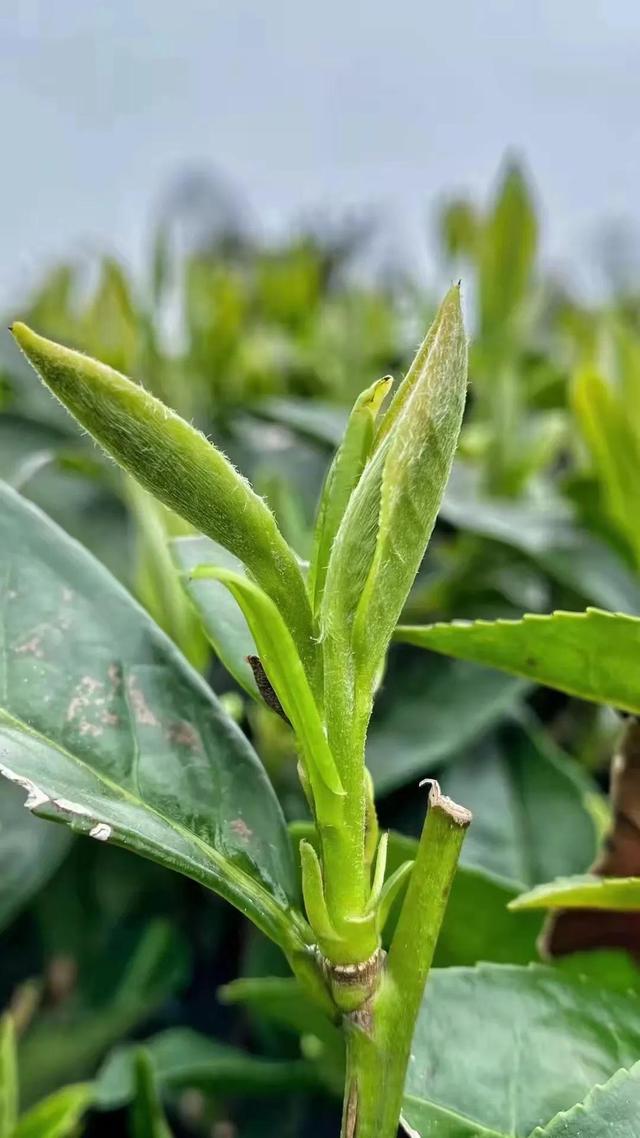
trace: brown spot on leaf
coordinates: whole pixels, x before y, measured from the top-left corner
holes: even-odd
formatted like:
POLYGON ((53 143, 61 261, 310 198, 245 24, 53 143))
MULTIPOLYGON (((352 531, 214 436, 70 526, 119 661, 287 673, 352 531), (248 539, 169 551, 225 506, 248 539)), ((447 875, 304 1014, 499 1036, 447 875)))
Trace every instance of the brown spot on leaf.
POLYGON ((127 683, 127 689, 133 712, 135 716, 137 723, 142 726, 157 727, 159 723, 154 713, 147 703, 145 695, 139 687, 135 676, 130 676, 127 683))
POLYGON ((41 642, 41 636, 35 635, 29 639, 16 646, 14 650, 17 655, 31 655, 39 659, 44 658, 44 653, 41 642))
POLYGON ((230 827, 234 834, 244 841, 248 841, 253 836, 253 832, 242 818, 236 818, 230 822, 230 827))
POLYGON ((169 725, 167 729, 167 735, 170 742, 179 745, 188 747, 191 751, 196 751, 200 749, 201 743, 200 736, 194 727, 184 720, 180 720, 169 725))

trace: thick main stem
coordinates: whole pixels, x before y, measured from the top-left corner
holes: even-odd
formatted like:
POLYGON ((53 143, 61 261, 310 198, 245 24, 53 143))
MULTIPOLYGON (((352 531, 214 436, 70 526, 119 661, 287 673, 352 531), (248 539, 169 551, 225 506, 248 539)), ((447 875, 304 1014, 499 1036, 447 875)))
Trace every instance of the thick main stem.
POLYGON ((414 867, 379 988, 368 1005, 346 1018, 347 1073, 341 1138, 395 1138, 401 1110, 404 1086, 414 1028, 466 830, 471 820, 471 813, 445 797, 434 782, 429 793, 429 806, 414 867))

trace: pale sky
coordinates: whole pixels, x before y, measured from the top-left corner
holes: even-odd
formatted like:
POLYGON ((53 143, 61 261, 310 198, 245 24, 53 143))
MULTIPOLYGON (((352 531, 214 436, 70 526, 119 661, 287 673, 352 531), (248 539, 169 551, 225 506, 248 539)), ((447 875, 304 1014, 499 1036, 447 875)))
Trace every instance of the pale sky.
POLYGON ((631 221, 640 230, 640 6, 632 0, 476 0, 325 1, 313 4, 297 0, 54 0, 6 0, 0 4, 0 116, 3 159, 0 220, 0 300, 5 308, 46 263, 73 250, 114 249, 139 262, 147 230, 148 213, 171 178, 186 168, 218 168, 236 181, 263 225, 276 226, 313 207, 373 206, 385 220, 392 241, 402 241, 428 267, 425 220, 442 191, 456 189, 486 194, 503 153, 509 147, 524 155, 544 206, 547 256, 563 262, 592 258, 594 237, 600 221, 631 221))

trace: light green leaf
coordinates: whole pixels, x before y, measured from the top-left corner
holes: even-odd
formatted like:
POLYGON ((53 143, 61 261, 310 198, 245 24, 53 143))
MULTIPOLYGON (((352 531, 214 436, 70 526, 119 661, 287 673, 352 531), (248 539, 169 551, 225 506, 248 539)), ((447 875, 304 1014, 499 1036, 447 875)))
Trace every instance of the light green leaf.
POLYGON ((640 911, 640 878, 603 878, 587 875, 559 878, 554 881, 539 885, 532 890, 519 896, 510 902, 509 908, 513 910, 581 908, 617 911, 640 911))
POLYGON ((58 867, 68 850, 72 839, 71 834, 63 828, 34 819, 24 808, 24 793, 3 780, 0 784, 0 864, 2 868, 0 879, 0 929, 10 922, 14 916, 48 880, 58 867))
MULTIPOLYGON (((161 1033, 145 1041, 145 1050, 150 1060, 155 1077, 161 1089, 171 1090, 194 1087, 206 1093, 280 1095, 291 1089, 307 1089, 318 1085, 318 1077, 313 1065, 304 1060, 276 1061, 257 1057, 184 1028, 174 1028, 161 1033)), ((112 1052, 98 1074, 95 1084, 96 1105, 105 1109, 114 1109, 130 1101, 135 1093, 134 1068, 138 1045, 123 1045, 112 1052)))
POLYGON ((129 595, 87 554, 13 491, 0 489, 0 574, 2 593, 4 654, 0 659, 0 762, 7 777, 27 789, 31 807, 98 839, 112 841, 188 875, 227 897, 281 944, 292 934, 291 910, 296 894, 290 849, 281 811, 267 778, 248 742, 222 709, 210 689, 129 595))
POLYGON ((230 570, 241 575, 244 571, 242 563, 219 544, 201 536, 189 536, 174 539, 171 544, 173 556, 182 573, 182 584, 200 616, 204 629, 218 657, 237 682, 257 700, 259 695, 252 669, 247 661, 247 657, 258 655, 256 645, 241 609, 229 590, 222 582, 209 577, 193 576, 193 570, 204 565, 230 570))
POLYGON ((607 1083, 593 1088, 582 1103, 577 1104, 570 1110, 559 1114, 546 1126, 534 1130, 529 1138, 602 1138, 606 1133, 606 1138, 640 1138, 640 1062, 627 1070, 618 1070, 607 1083))
POLYGON ((13 1138, 66 1138, 75 1134, 83 1116, 92 1103, 93 1097, 93 1088, 91 1084, 85 1083, 65 1087, 46 1098, 22 1116, 13 1134, 13 1138))
POLYGON ((453 968, 432 971, 417 1023, 405 1090, 403 1116, 422 1138, 526 1138, 536 1126, 544 1126, 560 1112, 580 1102, 596 1083, 606 1082, 620 1066, 632 1066, 640 1049, 640 999, 559 976, 551 968, 481 965, 475 969, 453 968))
POLYGON ((285 712, 295 731, 304 755, 307 771, 316 791, 319 779, 336 796, 344 793, 318 710, 301 661, 291 636, 276 606, 265 593, 246 577, 228 570, 205 565, 195 569, 192 574, 193 580, 210 579, 223 582, 242 609, 257 647, 260 660, 268 678, 285 712))
POLYGON ((144 1047, 140 1047, 134 1060, 135 1080, 135 1096, 131 1112, 131 1124, 132 1138, 172 1138, 161 1104, 151 1060, 144 1047))
POLYGON ((12 1138, 17 1117, 18 1105, 18 1080, 15 1033, 13 1019, 9 1014, 5 1014, 0 1020, 0 1138, 12 1138))
POLYGON ((342 674, 353 651, 367 680, 359 680, 365 687, 373 685, 390 637, 412 585, 434 525, 451 466, 461 422, 466 390, 466 346, 458 288, 451 289, 411 368, 381 422, 373 453, 350 499, 331 552, 321 618, 328 668, 328 707, 331 703, 332 685, 349 683, 342 674))
POLYGON ((468 622, 464 621, 423 626, 401 626, 396 630, 395 639, 435 651, 498 668, 583 699, 607 704, 636 714, 640 713, 640 682, 637 665, 640 648, 640 619, 591 608, 582 613, 558 612, 545 616, 528 614, 518 621, 505 620, 468 622))
POLYGON ((110 455, 154 495, 197 528, 228 549, 245 564, 286 616, 302 657, 312 665, 315 658, 310 609, 299 565, 277 527, 273 514, 231 464, 207 439, 148 392, 107 366, 37 335, 23 324, 16 323, 12 330, 17 342, 46 385, 110 455))
POLYGON ((326 477, 318 510, 308 584, 314 610, 318 609, 321 601, 333 542, 352 493, 359 480, 373 445, 375 423, 380 407, 390 388, 392 381, 391 376, 377 381, 359 396, 353 408, 342 440, 326 477))

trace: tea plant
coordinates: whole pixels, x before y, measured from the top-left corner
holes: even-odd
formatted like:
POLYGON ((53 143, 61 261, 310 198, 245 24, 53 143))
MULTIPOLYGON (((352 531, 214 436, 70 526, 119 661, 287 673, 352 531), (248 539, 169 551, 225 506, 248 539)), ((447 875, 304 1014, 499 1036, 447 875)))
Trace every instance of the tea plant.
POLYGON ((453 288, 390 407, 378 416, 390 381, 380 381, 358 398, 322 495, 309 581, 266 506, 217 449, 148 393, 105 367, 42 339, 22 325, 13 326, 16 339, 49 387, 105 448, 146 488, 210 538, 209 557, 189 575, 225 585, 246 622, 246 633, 229 651, 249 656, 255 680, 250 689, 290 721, 298 741, 301 779, 314 821, 313 839, 299 845, 304 915, 299 909, 282 818, 256 758, 204 687, 149 622, 72 549, 47 558, 37 569, 27 551, 44 524, 8 492, 4 516, 25 561, 9 572, 22 599, 29 564, 50 578, 48 590, 34 589, 32 612, 21 603, 11 607, 32 626, 10 632, 18 673, 11 677, 2 772, 28 789, 31 808, 59 817, 97 839, 120 843, 185 871, 237 904, 285 952, 295 974, 331 1015, 342 1017, 348 1048, 343 1134, 392 1134, 397 1126, 413 1028, 468 816, 431 786, 428 817, 416 857, 385 880, 388 836, 379 834, 364 759, 366 733, 387 647, 428 542, 453 457, 464 405, 467 353, 457 290, 453 288), (50 692, 53 641, 79 639, 56 693, 50 692), (381 951, 381 938, 394 898, 410 878, 389 953, 381 951), (220 564, 219 545, 233 558, 235 568, 220 564), (99 595, 97 621, 88 609, 99 595), (256 646, 246 654, 246 634, 256 646))
MULTIPOLYGON (((464 438, 464 458, 445 491, 462 416, 466 381, 466 346, 455 288, 448 296, 404 381, 391 399, 389 377, 376 382, 357 398, 324 484, 306 566, 284 537, 284 525, 214 446, 154 397, 106 367, 15 325, 14 336, 49 388, 126 472, 125 491, 143 538, 138 593, 190 662, 99 564, 9 487, 0 496, 6 639, 3 668, 0 764, 37 814, 93 836, 100 854, 120 844, 225 896, 285 953, 293 978, 246 975, 225 986, 220 998, 300 1037, 302 1057, 275 1061, 252 1056, 177 1027, 112 1053, 89 1094, 104 1109, 135 1100, 134 1133, 167 1133, 155 1096, 187 1086, 222 1092, 344 1091, 343 1136, 393 1135, 402 1110, 405 1128, 424 1137, 469 1138, 477 1134, 585 1138, 607 1117, 627 1136, 637 1116, 640 1019, 635 968, 617 956, 550 968, 535 964, 540 909, 591 914, 592 945, 638 946, 632 935, 606 940, 605 919, 623 913, 636 920, 638 863, 613 861, 597 855, 595 812, 601 833, 603 804, 586 775, 571 767, 523 701, 538 683, 637 715, 637 619, 598 611, 492 622, 416 625, 425 615, 515 615, 531 581, 548 601, 639 611, 639 590, 623 545, 632 545, 632 478, 620 478, 594 442, 607 520, 623 540, 610 543, 605 525, 588 528, 547 481, 531 492, 565 435, 539 448, 529 427, 546 431, 558 394, 554 360, 540 405, 540 373, 529 353, 534 222, 523 184, 510 171, 487 224, 474 220, 462 252, 477 260, 484 296, 473 374, 478 386, 464 438), (218 658, 248 698, 285 755, 297 744, 300 783, 312 820, 285 826, 282 810, 253 748, 191 664, 202 665, 202 632, 195 627, 195 610, 218 658), (419 842, 379 830, 370 775, 380 796, 435 769, 447 793, 479 810, 466 861, 454 876, 469 814, 431 784, 419 842), (430 649, 412 679, 407 656, 386 658, 389 640, 430 649), (439 508, 445 523, 409 598, 439 508), (519 434, 513 435, 500 397, 517 392, 519 434), (513 243, 513 288, 506 288, 504 243, 513 243), (509 380, 491 383, 496 360, 509 380), (167 547, 183 576, 181 596, 167 547), (439 663, 434 652, 460 657, 439 663)), ((171 984, 177 967, 164 929, 132 955, 130 972, 89 1022, 88 1043, 54 1023, 35 1024, 22 1049, 30 1102, 102 1055, 171 984)), ((44 858, 13 858, 13 874, 33 890, 68 849, 58 829, 40 822, 44 858)), ((254 411, 308 433, 336 425, 336 418, 283 402, 254 411)), ((628 782, 612 791, 615 816, 629 817, 628 782)), ((622 744, 623 769, 634 770, 629 742, 622 744)), ((612 455, 623 455, 600 418, 612 455)), ((284 1130, 277 1105, 273 1132, 284 1130)))

